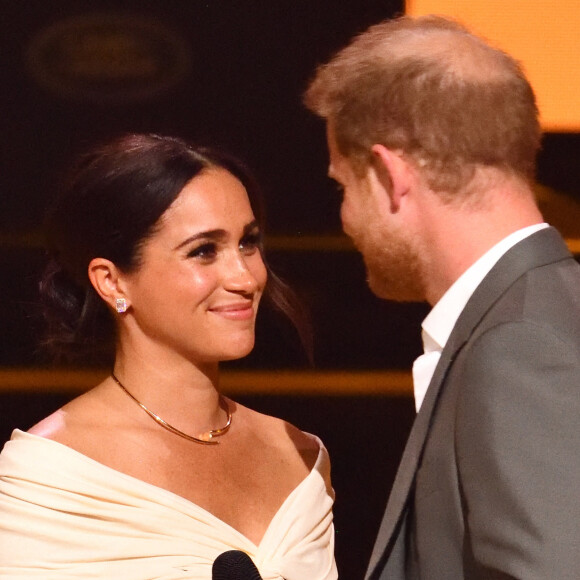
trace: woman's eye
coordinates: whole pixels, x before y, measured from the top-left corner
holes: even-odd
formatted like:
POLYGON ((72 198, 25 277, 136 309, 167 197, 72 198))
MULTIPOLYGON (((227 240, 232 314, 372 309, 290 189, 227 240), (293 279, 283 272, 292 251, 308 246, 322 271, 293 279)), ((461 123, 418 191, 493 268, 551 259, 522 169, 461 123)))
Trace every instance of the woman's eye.
POLYGON ((245 236, 240 242, 239 246, 241 251, 247 254, 253 253, 260 248, 261 242, 261 237, 260 233, 252 233, 245 236))
POLYGON ((215 244, 211 243, 207 243, 197 247, 193 249, 188 253, 188 257, 192 258, 196 258, 209 261, 215 258, 217 254, 217 249, 215 244))

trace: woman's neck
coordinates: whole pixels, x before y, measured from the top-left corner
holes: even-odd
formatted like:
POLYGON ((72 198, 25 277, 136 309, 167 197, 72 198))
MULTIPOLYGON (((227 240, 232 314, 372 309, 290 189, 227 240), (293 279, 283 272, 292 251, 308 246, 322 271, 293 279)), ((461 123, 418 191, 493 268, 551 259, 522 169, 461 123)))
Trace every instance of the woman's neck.
MULTIPOLYGON (((113 370, 116 377, 129 392, 140 402, 171 425, 187 433, 218 428, 224 421, 224 409, 220 406, 219 385, 219 370, 218 363, 211 363, 200 365, 176 356, 165 356, 158 352, 156 357, 148 356, 119 346, 113 370)), ((135 411, 139 411, 138 405, 134 405, 135 411)))

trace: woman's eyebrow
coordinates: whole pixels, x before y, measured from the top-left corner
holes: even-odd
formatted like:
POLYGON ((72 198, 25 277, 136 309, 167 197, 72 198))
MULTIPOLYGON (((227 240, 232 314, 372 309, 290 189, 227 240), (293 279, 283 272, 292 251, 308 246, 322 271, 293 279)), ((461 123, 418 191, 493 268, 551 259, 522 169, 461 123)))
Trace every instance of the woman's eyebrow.
POLYGON ((210 230, 197 233, 187 238, 176 246, 174 249, 177 250, 190 243, 201 239, 213 241, 221 241, 227 237, 227 232, 222 229, 217 229, 213 230, 210 230))
POLYGON ((259 229, 259 225, 257 220, 255 219, 249 223, 245 226, 243 231, 245 235, 255 229, 259 229))
MULTIPOLYGON (((214 229, 216 230, 211 230, 199 232, 190 236, 177 245, 173 250, 178 250, 192 242, 202 239, 212 241, 223 241, 228 235, 226 231, 222 229, 214 229)), ((246 235, 250 232, 258 227, 258 223, 256 219, 254 219, 245 226, 243 230, 244 235, 246 235)))

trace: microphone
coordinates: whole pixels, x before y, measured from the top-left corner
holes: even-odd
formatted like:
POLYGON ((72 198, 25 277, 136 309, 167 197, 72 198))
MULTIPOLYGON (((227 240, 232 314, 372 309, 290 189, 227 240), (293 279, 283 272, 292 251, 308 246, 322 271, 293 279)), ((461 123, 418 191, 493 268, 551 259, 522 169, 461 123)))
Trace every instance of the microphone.
POLYGON ((260 573, 249 556, 241 550, 229 550, 219 555, 215 560, 212 566, 212 580, 262 580, 260 573))

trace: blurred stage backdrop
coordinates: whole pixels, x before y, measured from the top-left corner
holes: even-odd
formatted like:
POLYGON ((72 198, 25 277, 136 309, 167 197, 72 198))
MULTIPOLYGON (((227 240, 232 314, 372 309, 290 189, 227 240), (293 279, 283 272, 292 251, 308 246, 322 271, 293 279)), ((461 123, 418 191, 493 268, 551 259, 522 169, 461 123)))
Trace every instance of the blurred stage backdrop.
MULTIPOLYGON (((420 350, 420 323, 427 311, 425 304, 397 305, 377 300, 366 287, 363 262, 340 232, 339 197, 326 176, 327 157, 323 124, 304 110, 300 98, 316 65, 369 25, 404 11, 403 0, 27 0, 23 2, 0 2, 1 61, 0 65, 0 446, 15 427, 26 428, 108 373, 100 367, 53 368, 38 347, 37 282, 43 263, 41 219, 59 179, 76 155, 94 143, 124 132, 155 132, 226 147, 247 161, 264 187, 268 221, 266 252, 273 268, 297 289, 312 317, 315 330, 315 368, 309 367, 291 327, 272 312, 261 311, 256 351, 226 368, 224 387, 234 398, 261 411, 278 415, 323 438, 331 454, 336 495, 337 559, 341 578, 362 578, 392 480, 414 414, 408 370, 420 350)), ((575 249, 578 236, 579 134, 570 132, 547 134, 540 162, 538 194, 548 220, 560 227, 575 249)))

